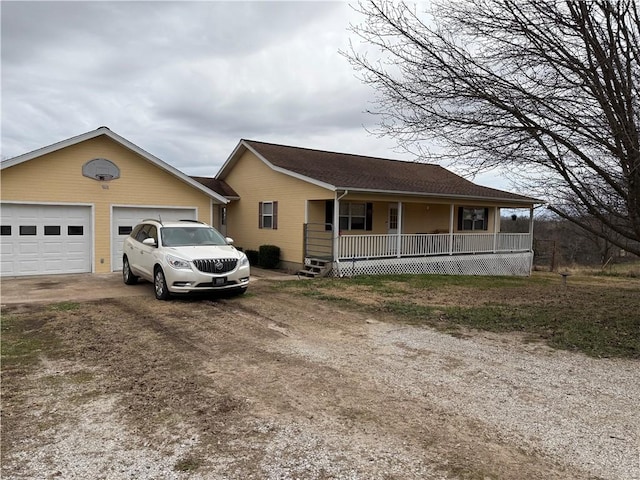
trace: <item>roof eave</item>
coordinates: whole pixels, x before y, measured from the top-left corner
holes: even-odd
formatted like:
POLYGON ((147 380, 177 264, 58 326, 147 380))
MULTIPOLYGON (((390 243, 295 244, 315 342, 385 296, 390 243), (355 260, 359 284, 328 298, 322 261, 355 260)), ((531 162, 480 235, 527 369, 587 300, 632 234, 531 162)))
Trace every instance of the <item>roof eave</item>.
POLYGON ((275 165, 268 160, 244 140, 241 140, 227 160, 223 165, 215 177, 217 179, 222 180, 233 166, 239 157, 241 149, 250 151, 252 153, 267 166, 274 171, 320 187, 334 192, 337 188, 333 185, 327 183, 292 171, 275 165))
POLYGON ((85 141, 99 136, 105 134, 113 133, 106 127, 99 127, 98 129, 66 139, 44 147, 39 148, 21 155, 2 161, 0 165, 0 169, 3 169, 15 166, 33 159, 85 141))
POLYGON ((185 174, 119 135, 115 133, 106 127, 99 127, 98 129, 76 136, 4 161, 1 164, 1 169, 5 169, 54 152, 100 136, 104 135, 139 155, 148 161, 178 178, 184 182, 197 189, 211 198, 225 204, 228 203, 225 197, 197 182, 185 174))
POLYGON ((236 146, 227 159, 220 168, 214 178, 219 180, 223 180, 226 175, 227 175, 228 171, 232 169, 240 155, 239 153, 241 149, 247 149, 247 145, 243 139, 241 139, 236 146))
POLYGON ((489 197, 473 195, 447 194, 429 193, 410 191, 384 190, 376 189, 368 189, 355 187, 336 187, 336 190, 341 191, 347 191, 350 193, 365 193, 391 195, 416 196, 432 198, 436 198, 455 199, 471 201, 486 201, 503 202, 525 204, 543 204, 547 202, 541 200, 532 198, 516 199, 510 199, 502 197, 489 197))

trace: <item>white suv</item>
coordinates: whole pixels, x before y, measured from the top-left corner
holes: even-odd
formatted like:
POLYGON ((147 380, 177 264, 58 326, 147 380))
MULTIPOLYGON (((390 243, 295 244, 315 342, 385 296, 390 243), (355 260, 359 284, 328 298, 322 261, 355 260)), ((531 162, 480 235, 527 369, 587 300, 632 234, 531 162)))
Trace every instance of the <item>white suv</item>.
POLYGON ((123 247, 123 280, 126 285, 136 284, 139 276, 154 283, 156 299, 167 300, 172 293, 184 293, 200 291, 231 291, 237 293, 244 293, 249 283, 250 267, 246 255, 232 246, 232 239, 223 237, 217 230, 206 224, 191 220, 183 220, 175 222, 164 222, 152 219, 143 221, 135 227, 129 237, 125 239, 123 247))

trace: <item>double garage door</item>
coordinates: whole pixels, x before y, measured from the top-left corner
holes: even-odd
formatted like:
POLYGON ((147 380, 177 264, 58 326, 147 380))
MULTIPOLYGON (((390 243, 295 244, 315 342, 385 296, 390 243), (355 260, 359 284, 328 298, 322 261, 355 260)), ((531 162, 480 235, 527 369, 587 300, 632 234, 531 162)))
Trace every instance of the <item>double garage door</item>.
MULTIPOLYGON (((94 236, 92 222, 92 211, 91 206, 14 204, 2 203, 1 208, 0 243, 0 275, 5 276, 76 273, 92 272, 93 252, 94 236)), ((110 244, 112 257, 111 269, 115 271, 122 269, 122 247, 124 239, 138 222, 146 218, 159 218, 163 220, 196 219, 196 210, 192 208, 113 207, 110 244)))
POLYGON ((25 204, 1 204, 0 245, 0 262, 1 274, 8 276, 90 272, 92 268, 92 245, 91 206, 36 205, 25 204))

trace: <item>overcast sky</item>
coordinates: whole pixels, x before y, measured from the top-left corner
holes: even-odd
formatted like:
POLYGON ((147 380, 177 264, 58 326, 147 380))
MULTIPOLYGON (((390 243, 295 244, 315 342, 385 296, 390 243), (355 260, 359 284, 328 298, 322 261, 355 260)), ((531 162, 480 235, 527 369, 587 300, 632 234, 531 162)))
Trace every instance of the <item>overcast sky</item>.
MULTIPOLYGON (((366 131, 375 128, 376 118, 363 112, 371 106, 375 91, 361 83, 349 63, 338 51, 349 49, 349 23, 360 23, 360 16, 345 2, 88 2, 1 2, 2 118, 2 159, 6 159, 104 126, 189 175, 214 176, 241 138, 333 151, 408 160, 415 159, 396 148, 393 139, 380 139, 366 131)), ((488 176, 476 179, 477 183, 504 188, 499 179, 488 176)))

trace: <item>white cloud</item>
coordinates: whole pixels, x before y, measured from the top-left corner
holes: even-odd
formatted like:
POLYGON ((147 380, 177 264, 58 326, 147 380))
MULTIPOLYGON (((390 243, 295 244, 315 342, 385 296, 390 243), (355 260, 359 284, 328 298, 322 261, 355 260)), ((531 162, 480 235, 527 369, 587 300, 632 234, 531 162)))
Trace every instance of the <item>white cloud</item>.
POLYGON ((364 113, 375 93, 359 81, 347 60, 337 52, 349 48, 349 23, 358 23, 358 14, 345 2, 19 2, 3 1, 0 5, 2 16, 2 158, 10 157, 89 131, 104 125, 189 175, 214 175, 241 138, 390 158, 412 158, 396 149, 394 141, 369 135, 363 126, 373 127, 376 119, 364 113))
POLYGON ((140 145, 187 172, 223 162, 226 157, 211 147, 198 154, 193 149, 213 142, 215 138, 230 137, 224 144, 235 143, 242 137, 262 139, 264 135, 304 145, 306 135, 345 129, 361 133, 368 90, 356 80, 346 60, 337 53, 347 44, 350 9, 346 3, 202 2, 2 2, 3 79, 3 156, 12 156, 106 124, 127 138, 135 137, 149 143, 140 145))

